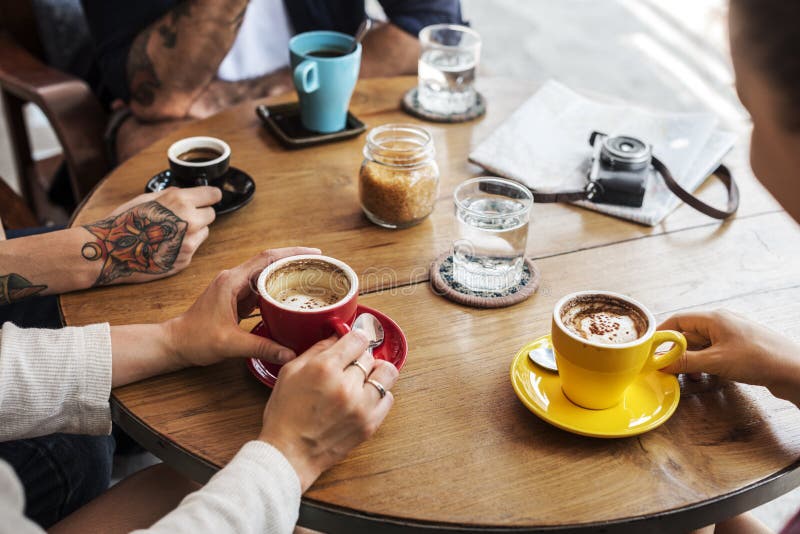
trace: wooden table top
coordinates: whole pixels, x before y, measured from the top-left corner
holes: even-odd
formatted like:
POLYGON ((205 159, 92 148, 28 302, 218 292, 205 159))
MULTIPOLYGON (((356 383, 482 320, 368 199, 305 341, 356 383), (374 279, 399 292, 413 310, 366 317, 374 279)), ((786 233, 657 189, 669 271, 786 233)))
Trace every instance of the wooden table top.
MULTIPOLYGON (((251 102, 189 126, 155 144, 118 168, 96 189, 77 215, 74 225, 93 221, 139 192, 148 178, 166 167, 166 148, 176 139, 190 135, 211 135, 225 139, 233 149, 232 164, 252 175, 258 190, 248 207, 218 219, 190 266, 177 276, 145 284, 102 288, 62 296, 61 305, 67 325, 106 321, 115 324, 162 320, 184 311, 220 269, 236 265, 264 248, 305 244, 348 262, 360 274, 363 290, 360 301, 393 317, 406 332, 411 352, 395 390, 396 405, 377 435, 324 475, 305 495, 300 523, 328 531, 394 532, 399 527, 532 530, 550 528, 674 529, 698 527, 764 502, 800 483, 796 463, 800 457, 800 418, 794 405, 775 399, 763 388, 716 382, 686 384, 676 414, 663 426, 639 437, 611 440, 584 438, 556 429, 529 413, 515 396, 508 379, 510 360, 522 345, 549 331, 552 306, 561 295, 581 289, 605 289, 625 293, 645 303, 660 319, 682 309, 727 307, 794 337, 800 336, 800 231, 748 171, 745 143, 727 158, 739 181, 743 201, 736 218, 722 225, 683 205, 658 226, 651 229, 565 205, 534 205, 528 251, 544 275, 539 292, 523 304, 500 310, 477 310, 450 303, 428 289, 429 263, 449 246, 455 229, 451 194, 457 183, 482 171, 466 161, 468 152, 536 89, 530 84, 483 78, 480 85, 489 103, 487 117, 472 123, 449 125, 422 123, 434 135, 442 177, 441 193, 432 216, 418 227, 399 231, 381 230, 362 217, 357 198, 357 177, 364 137, 301 151, 286 151, 261 127, 251 102)), ((232 361, 208 368, 186 370, 115 389, 115 415, 132 434, 176 467, 201 479, 228 462, 243 443, 257 435, 268 390, 249 375, 242 361, 232 361)), ((420 122, 398 111, 400 97, 416 78, 360 81, 351 108, 369 127, 391 122, 420 122)), ((721 203, 723 187, 707 184, 702 197, 721 203)), ((250 329, 258 318, 242 323, 250 329)))

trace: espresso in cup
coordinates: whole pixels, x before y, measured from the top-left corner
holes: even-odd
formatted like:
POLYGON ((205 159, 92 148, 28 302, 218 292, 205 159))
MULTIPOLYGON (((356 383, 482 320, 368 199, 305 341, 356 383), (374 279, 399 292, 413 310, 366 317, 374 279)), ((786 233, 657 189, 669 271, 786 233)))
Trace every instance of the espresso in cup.
POLYGON ((328 262, 316 259, 306 259, 289 263, 272 272, 269 278, 265 279, 264 286, 266 293, 277 302, 290 309, 299 311, 308 310, 316 310, 333 305, 340 301, 350 292, 351 286, 348 276, 341 268, 328 262))
POLYGON ((339 57, 347 55, 350 52, 336 49, 321 49, 310 52, 309 51, 306 55, 314 57, 329 58, 339 57))
POLYGON ((178 159, 184 162, 196 163, 199 162, 208 162, 221 157, 223 153, 213 148, 199 147, 197 148, 191 149, 179 155, 178 159))
POLYGON ((629 297, 608 291, 584 291, 565 296, 554 306, 551 336, 562 389, 568 399, 579 406, 591 409, 606 409, 617 405, 623 398, 627 389, 641 373, 657 371, 678 359, 686 349, 686 338, 677 331, 656 331, 656 322, 652 313, 640 303, 629 297), (669 341, 674 345, 665 353, 655 353, 658 346, 669 341))
POLYGON ((207 185, 212 181, 222 177, 228 172, 230 162, 231 150, 228 144, 219 139, 211 137, 192 137, 182 139, 172 144, 167 152, 171 173, 180 187, 189 187, 201 185, 207 185))
POLYGON ((358 278, 353 269, 340 260, 320 255, 299 255, 278 260, 263 270, 258 277, 257 286, 261 315, 272 339, 300 354, 317 342, 335 334, 341 336, 348 332, 357 313, 358 278))
POLYGON ((635 341, 645 335, 648 329, 648 319, 646 314, 640 309, 629 301, 606 294, 589 293, 577 296, 565 302, 561 309, 561 320, 565 327, 575 334, 591 342, 603 344, 622 344, 635 341))

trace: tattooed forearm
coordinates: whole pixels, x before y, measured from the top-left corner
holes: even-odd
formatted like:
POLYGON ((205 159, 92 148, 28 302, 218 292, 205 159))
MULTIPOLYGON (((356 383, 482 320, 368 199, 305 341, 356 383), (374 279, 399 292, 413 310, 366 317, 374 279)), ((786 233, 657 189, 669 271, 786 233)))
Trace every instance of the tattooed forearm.
POLYGON ((5 305, 25 299, 34 296, 47 289, 47 285, 35 285, 19 274, 13 273, 6 275, 0 275, 0 305, 5 305))
POLYGON ((83 227, 96 238, 82 245, 81 254, 87 261, 102 261, 102 269, 93 286, 106 285, 121 277, 129 276, 135 273, 156 274, 164 274, 171 270, 179 254, 188 223, 178 217, 171 211, 154 200, 136 206, 120 214, 83 227))
POLYGON ((173 8, 170 13, 169 21, 165 21, 158 29, 159 34, 162 39, 162 43, 164 47, 170 49, 175 48, 177 42, 178 34, 177 25, 181 18, 190 17, 192 5, 190 1, 184 1, 173 8))
POLYGON ((213 78, 221 62, 233 43, 243 20, 249 0, 181 0, 166 14, 151 24, 136 37, 129 52, 126 69, 131 95, 131 108, 140 119, 149 120, 171 119, 184 117, 192 103, 213 78))
POLYGON ((147 48, 151 34, 151 30, 146 30, 135 39, 128 56, 127 74, 131 90, 131 100, 143 106, 151 106, 155 101, 155 93, 162 85, 155 70, 154 66, 147 52, 147 48))

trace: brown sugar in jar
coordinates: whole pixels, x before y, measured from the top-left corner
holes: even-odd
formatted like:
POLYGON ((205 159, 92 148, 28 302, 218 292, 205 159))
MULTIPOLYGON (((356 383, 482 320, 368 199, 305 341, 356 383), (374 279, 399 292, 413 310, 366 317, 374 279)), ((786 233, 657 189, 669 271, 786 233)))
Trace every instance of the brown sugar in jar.
POLYGON ((388 124, 370 130, 364 150, 364 159, 359 174, 359 192, 362 209, 372 222, 386 228, 405 228, 420 223, 432 212, 438 195, 439 183, 439 169, 434 159, 435 153, 432 136, 424 128, 407 124, 388 124))

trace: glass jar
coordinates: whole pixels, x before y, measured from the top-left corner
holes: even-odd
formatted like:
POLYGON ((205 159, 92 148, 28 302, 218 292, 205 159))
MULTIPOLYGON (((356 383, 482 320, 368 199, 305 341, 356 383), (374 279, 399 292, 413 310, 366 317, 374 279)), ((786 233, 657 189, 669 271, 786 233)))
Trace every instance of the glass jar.
POLYGON ((435 157, 434 141, 428 131, 418 126, 407 124, 388 124, 372 129, 368 135, 364 150, 364 159, 359 174, 359 193, 361 206, 367 217, 376 224, 386 228, 405 228, 420 223, 432 212, 438 195, 439 185, 439 172, 435 157))

